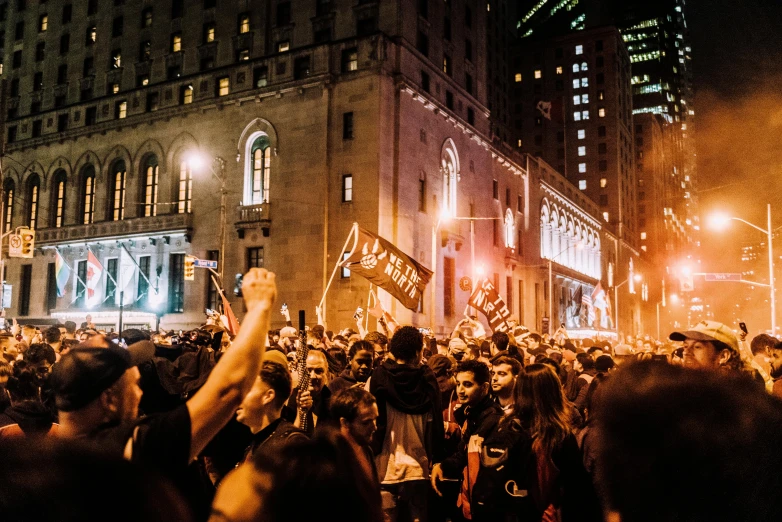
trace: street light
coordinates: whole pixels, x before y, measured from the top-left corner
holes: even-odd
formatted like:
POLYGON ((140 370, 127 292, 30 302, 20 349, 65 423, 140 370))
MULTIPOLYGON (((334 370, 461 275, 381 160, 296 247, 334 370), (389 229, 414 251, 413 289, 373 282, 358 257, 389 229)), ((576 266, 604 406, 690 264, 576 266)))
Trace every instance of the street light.
POLYGON ((776 313, 775 294, 774 271, 772 232, 771 205, 767 203, 767 230, 743 219, 721 213, 714 214, 710 217, 709 222, 711 227, 716 230, 720 230, 726 228, 730 221, 732 220, 741 222, 767 235, 768 247, 769 275, 770 303, 771 309, 771 327, 772 335, 776 335, 776 313))
MULTIPOLYGON (((223 285, 224 277, 225 250, 226 230, 226 189, 225 160, 218 156, 213 156, 210 166, 211 174, 221 183, 220 190, 221 195, 220 208, 220 233, 219 266, 220 284, 223 285)), ((205 157, 196 151, 187 156, 187 163, 193 171, 200 172, 206 163, 205 157)))

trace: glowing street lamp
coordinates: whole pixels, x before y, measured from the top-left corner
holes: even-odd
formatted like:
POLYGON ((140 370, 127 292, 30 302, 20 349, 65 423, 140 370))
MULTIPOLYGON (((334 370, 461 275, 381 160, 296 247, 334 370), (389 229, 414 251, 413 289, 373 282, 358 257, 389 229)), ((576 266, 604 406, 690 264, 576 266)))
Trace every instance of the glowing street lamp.
POLYGON ((724 230, 731 220, 738 221, 743 223, 759 231, 767 236, 769 271, 770 304, 771 308, 771 327, 772 335, 776 335, 776 311, 775 294, 774 271, 773 249, 772 236, 773 232, 772 228, 771 209, 771 205, 767 203, 767 228, 765 229, 740 218, 720 213, 714 214, 709 218, 710 227, 716 230, 724 230))

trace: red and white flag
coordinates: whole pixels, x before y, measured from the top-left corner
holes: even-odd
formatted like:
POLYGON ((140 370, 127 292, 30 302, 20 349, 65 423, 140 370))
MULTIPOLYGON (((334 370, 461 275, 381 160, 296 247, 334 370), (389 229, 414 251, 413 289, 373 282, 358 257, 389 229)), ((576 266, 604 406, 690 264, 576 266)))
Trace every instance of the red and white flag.
POLYGON ((87 289, 87 299, 90 300, 94 298, 96 290, 102 279, 103 267, 90 249, 88 252, 86 281, 85 281, 87 289))

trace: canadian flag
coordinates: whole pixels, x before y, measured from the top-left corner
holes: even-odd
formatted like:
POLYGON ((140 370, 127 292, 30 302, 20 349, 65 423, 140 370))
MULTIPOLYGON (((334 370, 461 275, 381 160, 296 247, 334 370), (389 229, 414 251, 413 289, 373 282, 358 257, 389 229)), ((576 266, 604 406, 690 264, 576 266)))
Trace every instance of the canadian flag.
POLYGON ((89 250, 87 262, 87 273, 86 277, 87 295, 88 300, 94 298, 96 289, 100 283, 102 278, 103 267, 91 251, 89 250))

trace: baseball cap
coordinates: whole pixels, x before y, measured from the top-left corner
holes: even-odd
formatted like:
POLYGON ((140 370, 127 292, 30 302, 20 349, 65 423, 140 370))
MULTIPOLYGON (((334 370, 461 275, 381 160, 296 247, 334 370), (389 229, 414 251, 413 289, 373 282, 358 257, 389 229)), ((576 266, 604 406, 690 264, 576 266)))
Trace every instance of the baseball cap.
POLYGON ((54 365, 49 382, 54 393, 57 409, 63 411, 74 411, 88 405, 122 377, 126 370, 152 359, 155 352, 155 346, 151 341, 143 340, 124 348, 107 340, 108 346, 98 347, 80 344, 61 357, 60 361, 54 365))
POLYGON ((280 338, 285 338, 298 337, 298 332, 295 328, 288 326, 286 326, 280 330, 280 338))
POLYGON ((689 330, 685 331, 674 332, 670 334, 669 339, 675 341, 695 340, 700 341, 717 341, 725 344, 737 353, 740 352, 738 339, 732 330, 727 326, 718 322, 705 320, 698 323, 689 330))
POLYGON ((287 369, 288 366, 288 359, 286 355, 281 350, 273 349, 267 349, 263 357, 263 362, 271 362, 279 364, 287 369))

